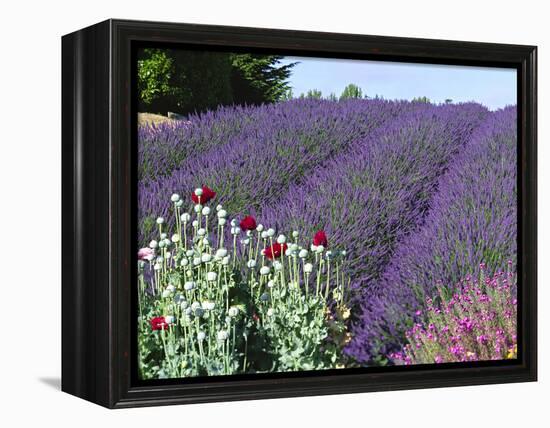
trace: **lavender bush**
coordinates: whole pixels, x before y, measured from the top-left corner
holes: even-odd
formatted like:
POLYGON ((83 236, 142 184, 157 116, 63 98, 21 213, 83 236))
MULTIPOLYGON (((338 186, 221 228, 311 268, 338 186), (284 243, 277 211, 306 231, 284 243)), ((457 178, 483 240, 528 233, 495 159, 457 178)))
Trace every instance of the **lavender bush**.
MULTIPOLYGON (((173 188, 187 195, 193 191, 192 183, 204 183, 216 188, 222 196, 220 202, 236 215, 241 214, 245 209, 254 212, 279 199, 290 186, 300 183, 313 171, 323 167, 324 163, 401 114, 416 107, 410 103, 375 100, 352 100, 337 103, 324 100, 296 100, 290 102, 253 108, 236 108, 240 132, 236 135, 228 135, 228 131, 215 138, 211 138, 212 130, 211 116, 202 124, 202 117, 184 132, 195 136, 189 142, 180 128, 176 138, 167 137, 166 149, 156 149, 144 171, 149 169, 161 171, 163 176, 140 181, 138 193, 140 228, 140 241, 142 245, 152 239, 154 232, 154 218, 159 215, 169 218, 169 198, 173 188), (171 171, 171 163, 163 160, 172 152, 176 158, 182 157, 176 170, 171 171), (242 124, 244 111, 251 113, 246 125, 242 124), (204 140, 196 136, 205 134, 204 140)), ((224 130, 229 127, 231 112, 223 108, 219 114, 224 130)), ((170 125, 166 125, 162 130, 170 136, 170 125)))

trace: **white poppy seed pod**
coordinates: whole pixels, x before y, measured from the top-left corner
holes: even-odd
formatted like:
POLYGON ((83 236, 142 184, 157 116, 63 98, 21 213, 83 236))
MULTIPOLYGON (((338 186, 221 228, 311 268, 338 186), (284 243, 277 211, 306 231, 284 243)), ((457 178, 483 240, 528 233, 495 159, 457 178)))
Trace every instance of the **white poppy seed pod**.
POLYGON ((297 252, 299 248, 298 244, 294 243, 293 243, 288 247, 291 248, 293 252, 297 252))
POLYGON ((195 283, 192 281, 186 281, 184 285, 184 289, 187 291, 193 290, 195 287, 195 283))
POLYGON ((184 300, 183 299, 180 303, 180 306, 182 310, 186 310, 189 306, 189 305, 188 301, 184 300))
POLYGON ((212 256, 210 254, 206 253, 205 253, 201 255, 201 260, 203 263, 207 263, 211 261, 212 260, 212 256))
POLYGON ((260 233, 263 232, 264 228, 265 227, 261 224, 258 224, 256 228, 256 231, 260 233))
POLYGON ((164 223, 164 219, 163 217, 159 217, 156 219, 156 223, 160 225, 164 223))
POLYGON ((174 296, 174 302, 177 304, 181 304, 185 299, 185 298, 181 293, 180 295, 179 293, 174 296))
POLYGON ((168 235, 165 233, 161 233, 160 235, 160 239, 164 241, 167 237, 168 235))
POLYGON ((171 253, 170 252, 166 252, 165 254, 165 258, 168 259, 172 258, 171 257, 171 253))
POLYGON ((170 315, 166 316, 165 317, 165 322, 168 324, 173 324, 175 321, 175 317, 170 315))
POLYGON ((194 210, 197 214, 201 212, 202 210, 202 205, 198 204, 194 206, 194 210))
POLYGON ((260 252, 260 253, 263 257, 264 255, 265 257, 266 251, 265 249, 261 249, 260 252))
POLYGON ((156 249, 158 246, 158 242, 156 240, 152 240, 149 244, 149 247, 153 249, 156 249))
POLYGON ((279 261, 275 261, 273 264, 273 267, 275 271, 280 271, 282 269, 282 265, 279 261))
POLYGON ((232 233, 236 235, 240 234, 241 230, 241 228, 237 226, 233 228, 232 229, 232 233))
POLYGON ((228 252, 227 249, 223 248, 221 248, 216 251, 216 256, 222 258, 226 256, 228 252))
POLYGON ((268 238, 268 234, 267 231, 262 231, 261 233, 261 237, 262 239, 266 239, 268 238))
POLYGON ((191 306, 192 311, 196 311, 194 310, 201 308, 201 304, 198 302, 196 301, 192 303, 191 306))
POLYGON ((204 228, 200 228, 199 230, 198 228, 197 234, 200 236, 204 236, 206 234, 206 230, 204 228))
POLYGON ((317 250, 316 248, 317 253, 322 253, 324 250, 325 249, 323 245, 321 245, 317 246, 317 250))
POLYGON ((217 273, 213 272, 208 272, 207 275, 207 280, 211 282, 213 282, 217 280, 217 273))
POLYGON ((193 265, 196 266, 200 265, 201 263, 201 258, 199 257, 195 257, 193 260, 193 265))
POLYGON ((180 235, 178 234, 173 234, 171 238, 171 241, 175 243, 179 242, 180 240, 180 235))
POLYGON ((293 249, 288 248, 285 252, 285 255, 288 257, 292 256, 295 253, 291 250, 293 249))
POLYGON ((271 228, 270 227, 267 231, 267 236, 269 237, 273 237, 275 234, 275 230, 271 228))
POLYGON ((218 219, 219 218, 225 218, 227 215, 227 211, 223 209, 222 209, 217 212, 218 219))
POLYGON ((275 312, 273 308, 269 308, 267 311, 267 316, 271 317, 272 316, 273 316, 275 312))
POLYGON ((198 224, 198 220, 193 220, 192 225, 194 228, 197 228, 199 223, 198 224))
POLYGON ((307 273, 312 273, 313 269, 313 265, 310 263, 306 263, 304 266, 304 272, 307 273))
POLYGON ((179 199, 181 200, 179 200, 175 203, 176 207, 181 208, 184 204, 183 200, 179 199))
POLYGON ((202 188, 196 188, 194 192, 196 196, 202 196, 203 192, 202 188))
POLYGON ((252 237, 252 232, 251 230, 247 230, 246 232, 246 236, 248 237, 252 237))
POLYGON ((293 238, 298 238, 299 234, 299 232, 297 231, 293 231, 292 234, 293 238))
POLYGON ((189 213, 185 213, 181 214, 180 218, 183 223, 188 223, 190 221, 191 217, 189 213))
POLYGON ((192 250, 187 250, 186 252, 186 256, 188 257, 192 257, 194 255, 194 251, 192 250))
POLYGON ((238 224, 236 219, 232 219, 230 223, 232 227, 236 227, 237 225, 238 224))
POLYGON ((171 293, 174 293, 176 291, 176 287, 174 285, 170 284, 165 288, 171 293))
POLYGON ((342 250, 341 253, 342 257, 345 257, 347 255, 347 251, 346 250, 342 250))
POLYGON ((157 271, 162 269, 162 265, 161 265, 157 263, 154 265, 154 270, 158 270, 157 271))
POLYGON ((282 234, 277 237, 277 243, 282 244, 284 244, 286 242, 286 238, 284 234, 283 236, 282 234))
POLYGON ((331 252, 330 250, 326 252, 325 255, 327 259, 329 259, 333 258, 333 255, 332 250, 331 252))
POLYGON ((202 241, 203 245, 206 246, 210 246, 210 242, 208 238, 209 237, 205 237, 202 241))
POLYGON ((206 337, 206 336, 205 332, 201 331, 200 330, 197 334, 197 340, 200 342, 204 341, 206 337))
POLYGON ((268 289, 269 288, 273 288, 275 284, 276 283, 272 280, 269 280, 267 284, 268 289))
POLYGON ((158 263, 162 263, 164 260, 165 259, 161 256, 157 256, 156 261, 158 263))
POLYGON ((239 311, 237 307, 231 306, 228 311, 228 315, 231 317, 236 317, 238 315, 239 311))
POLYGON ((154 255, 152 254, 150 254, 146 256, 145 259, 150 262, 154 259, 154 255))
POLYGON ((222 208, 223 208, 221 204, 218 204, 216 207, 216 211, 218 212, 222 210, 222 208))
POLYGON ((215 302, 213 302, 209 301, 208 303, 207 301, 206 309, 211 311, 215 309, 216 305, 215 302))
POLYGON ((251 269, 255 268, 256 264, 256 261, 253 259, 252 259, 247 262, 247 267, 251 269))
POLYGON ((250 241, 250 239, 248 238, 244 238, 246 239, 241 239, 240 241, 242 245, 249 245, 250 241))
POLYGON ((180 260, 180 265, 183 266, 187 266, 189 263, 188 259, 186 258, 182 258, 181 262, 180 260))
POLYGON ((227 256, 222 259, 222 265, 226 266, 229 265, 230 261, 230 256, 227 256))
POLYGON ((308 251, 305 249, 301 249, 299 253, 299 257, 305 259, 303 258, 307 258, 308 254, 308 251))
POLYGON ((226 223, 226 219, 224 218, 220 218, 218 219, 218 223, 220 226, 224 226, 226 223))
POLYGON ((192 313, 192 309, 189 305, 187 308, 186 306, 185 313, 185 314, 187 317, 186 321, 187 319, 188 323, 191 319, 190 320, 190 316, 192 313))
POLYGON ((171 201, 175 203, 179 201, 180 199, 180 198, 179 194, 175 193, 171 195, 171 201))
POLYGON ((222 330, 217 332, 217 339, 220 341, 225 341, 228 337, 229 336, 227 331, 222 330))
POLYGON ((165 298, 169 298, 171 296, 171 292, 167 289, 162 292, 162 297, 165 298))
POLYGON ((270 272, 270 268, 267 266, 263 266, 260 270, 260 274, 263 275, 268 275, 270 272))
POLYGON ((211 211, 209 207, 205 206, 202 210, 202 214, 203 216, 207 216, 209 215, 211 211))
POLYGON ((310 249, 311 251, 315 253, 316 251, 317 253, 317 246, 313 244, 311 244, 310 249))

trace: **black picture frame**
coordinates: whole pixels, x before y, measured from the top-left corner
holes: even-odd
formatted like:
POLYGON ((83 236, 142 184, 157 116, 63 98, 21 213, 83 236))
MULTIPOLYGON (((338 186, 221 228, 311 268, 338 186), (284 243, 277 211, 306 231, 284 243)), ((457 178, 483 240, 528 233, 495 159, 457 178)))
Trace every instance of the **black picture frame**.
POLYGON ((108 20, 62 37, 62 391, 110 408, 299 396, 534 381, 537 377, 537 48, 530 46, 389 37, 186 24, 108 20), (198 48, 241 49, 280 52, 287 54, 427 63, 508 67, 518 70, 518 292, 519 298, 518 361, 506 361, 382 368, 334 370, 308 373, 284 373, 271 376, 242 376, 193 381, 173 380, 145 384, 136 382, 133 315, 135 249, 136 161, 132 143, 137 118, 133 96, 133 51, 138 44, 193 45, 198 48))

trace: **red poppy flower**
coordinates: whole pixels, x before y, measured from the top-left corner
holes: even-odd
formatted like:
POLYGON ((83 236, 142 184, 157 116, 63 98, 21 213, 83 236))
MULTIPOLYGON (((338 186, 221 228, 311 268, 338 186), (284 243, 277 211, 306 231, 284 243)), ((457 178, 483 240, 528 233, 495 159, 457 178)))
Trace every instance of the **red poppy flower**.
POLYGON ((320 230, 314 235, 313 240, 313 245, 318 246, 323 245, 321 246, 328 247, 328 240, 326 235, 324 231, 320 230))
MULTIPOLYGON (((203 186, 202 189, 202 194, 200 197, 200 203, 202 204, 208 203, 211 200, 216 196, 216 192, 215 192, 207 186, 203 186)), ((197 196, 194 191, 192 194, 192 200, 195 204, 199 204, 199 196, 197 196)))
POLYGON ((247 216, 241 220, 240 224, 240 228, 244 231, 253 230, 255 230, 257 226, 256 220, 251 216, 249 215, 247 216))
POLYGON ((266 257, 270 259, 274 259, 278 258, 283 254, 285 253, 288 247, 286 243, 282 244, 276 243, 271 246, 265 249, 264 252, 266 257))
POLYGON ((168 325, 166 322, 165 317, 159 316, 161 317, 155 317, 150 320, 152 331, 158 330, 164 330, 168 329, 168 325))

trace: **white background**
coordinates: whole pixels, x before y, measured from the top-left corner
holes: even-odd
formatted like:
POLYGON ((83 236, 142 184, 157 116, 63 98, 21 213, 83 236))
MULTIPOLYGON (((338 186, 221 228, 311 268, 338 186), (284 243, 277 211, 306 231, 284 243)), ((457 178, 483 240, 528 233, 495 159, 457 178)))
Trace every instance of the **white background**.
POLYGON ((550 305, 547 284, 549 276, 549 201, 545 187, 550 186, 549 139, 550 96, 548 76, 550 72, 548 14, 542 1, 425 1, 417 0, 358 2, 340 0, 332 2, 287 0, 263 1, 187 1, 97 0, 60 2, 3 1, 0 28, 0 119, 2 123, 0 161, 0 248, 2 260, 0 346, 0 425, 7 427, 43 425, 94 427, 115 424, 128 427, 242 426, 267 427, 321 426, 404 427, 493 427, 542 426, 545 414, 547 427, 550 385, 547 362, 549 351, 548 326, 550 305), (363 394, 110 411, 60 392, 60 176, 60 36, 110 17, 341 32, 539 45, 539 190, 539 282, 540 370, 538 383, 363 394))

